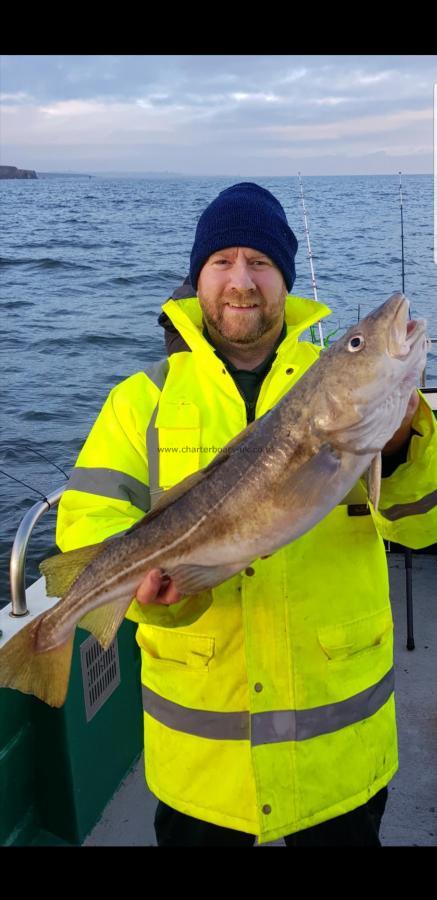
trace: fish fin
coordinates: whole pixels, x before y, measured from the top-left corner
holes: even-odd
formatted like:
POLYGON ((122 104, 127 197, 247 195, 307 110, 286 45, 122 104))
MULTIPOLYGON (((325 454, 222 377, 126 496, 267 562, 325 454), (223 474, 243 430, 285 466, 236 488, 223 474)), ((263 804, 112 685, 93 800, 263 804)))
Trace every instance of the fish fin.
POLYGON ((240 433, 229 442, 214 458, 207 466, 190 475, 180 482, 164 492, 152 510, 134 524, 126 533, 127 534, 140 528, 145 522, 154 518, 166 508, 171 505, 190 490, 197 484, 208 478, 211 473, 226 460, 231 452, 241 443, 260 421, 260 418, 250 424, 240 433))
MULTIPOLYGON (((201 592, 218 585, 243 569, 245 565, 244 561, 230 565, 206 566, 195 564, 180 564, 173 567, 169 566, 165 571, 170 576, 174 583, 177 590, 184 594, 195 594, 201 592)), ((249 561, 245 564, 249 565, 249 561)))
POLYGON ((0 686, 14 689, 26 694, 32 694, 52 707, 59 707, 63 705, 67 695, 73 647, 74 631, 67 641, 55 649, 42 653, 36 652, 36 640, 43 613, 22 629, 6 643, 0 652, 0 686))
POLYGON ((366 474, 368 497, 376 512, 379 503, 381 483, 382 463, 381 453, 377 453, 374 457, 368 469, 366 474))
MULTIPOLYGON (((341 455, 335 447, 328 443, 324 443, 317 452, 298 468, 291 471, 289 477, 291 483, 295 483, 300 491, 304 492, 308 489, 311 495, 321 488, 320 480, 326 481, 334 478, 341 467, 341 455)), ((303 492, 303 500, 305 496, 303 492)))
POLYGON ((46 582, 46 590, 47 596, 63 597, 70 588, 83 569, 102 551, 106 545, 100 543, 98 544, 90 545, 77 549, 58 554, 50 557, 42 561, 39 567, 41 573, 45 576, 46 582))
POLYGON ((113 601, 90 611, 78 621, 78 626, 91 632, 101 645, 103 649, 107 649, 112 642, 118 629, 124 620, 125 614, 132 601, 131 597, 128 599, 113 601))

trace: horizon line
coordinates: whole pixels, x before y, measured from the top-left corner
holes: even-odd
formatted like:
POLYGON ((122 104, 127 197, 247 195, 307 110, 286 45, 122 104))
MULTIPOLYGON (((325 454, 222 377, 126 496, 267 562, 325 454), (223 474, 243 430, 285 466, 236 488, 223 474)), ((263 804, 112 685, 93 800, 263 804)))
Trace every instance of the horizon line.
MULTIPOLYGON (((277 175, 270 173, 259 173, 252 175, 233 173, 228 174, 220 173, 194 173, 176 172, 169 170, 117 170, 99 171, 93 170, 82 172, 63 170, 43 170, 33 169, 38 175, 70 175, 80 177, 99 177, 123 175, 127 176, 132 175, 143 177, 150 176, 174 176, 184 178, 245 178, 249 179, 262 178, 283 178, 298 177, 299 172, 277 175)), ((400 171, 397 167, 391 172, 321 173, 300 173, 305 177, 387 177, 400 175, 400 171)), ((401 171, 401 175, 410 176, 424 176, 433 175, 433 171, 425 172, 409 172, 401 171)))

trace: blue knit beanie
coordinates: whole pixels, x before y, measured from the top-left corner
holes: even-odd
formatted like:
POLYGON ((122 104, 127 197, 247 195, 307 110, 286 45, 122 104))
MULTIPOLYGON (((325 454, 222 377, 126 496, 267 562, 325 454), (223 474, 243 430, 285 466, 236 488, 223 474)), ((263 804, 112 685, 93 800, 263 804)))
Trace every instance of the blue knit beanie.
POLYGON ((269 256, 281 271, 288 291, 292 288, 296 276, 294 260, 298 246, 297 239, 288 224, 284 210, 279 202, 269 191, 254 183, 239 183, 224 190, 213 200, 202 214, 198 222, 190 260, 190 282, 196 290, 200 271, 211 254, 229 247, 249 247, 260 251, 269 256))

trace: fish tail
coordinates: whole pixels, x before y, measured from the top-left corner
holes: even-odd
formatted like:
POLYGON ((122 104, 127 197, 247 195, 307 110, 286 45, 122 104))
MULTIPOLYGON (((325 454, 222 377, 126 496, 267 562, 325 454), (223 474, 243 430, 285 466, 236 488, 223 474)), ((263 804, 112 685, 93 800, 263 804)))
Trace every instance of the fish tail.
POLYGON ((31 694, 53 707, 63 706, 67 695, 73 648, 74 631, 64 643, 54 649, 39 654, 36 649, 38 632, 43 613, 9 640, 0 651, 0 687, 7 687, 27 694, 31 694))

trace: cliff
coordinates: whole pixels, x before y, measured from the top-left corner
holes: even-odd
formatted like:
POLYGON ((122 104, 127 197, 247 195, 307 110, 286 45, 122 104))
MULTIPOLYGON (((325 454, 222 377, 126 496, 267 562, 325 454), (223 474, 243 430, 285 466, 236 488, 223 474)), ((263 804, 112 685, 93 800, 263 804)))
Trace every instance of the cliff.
POLYGON ((0 179, 9 179, 13 178, 28 179, 36 179, 37 177, 35 170, 18 169, 17 167, 0 165, 0 179))

